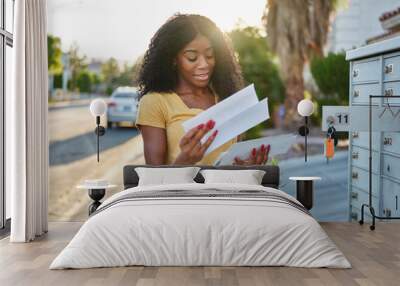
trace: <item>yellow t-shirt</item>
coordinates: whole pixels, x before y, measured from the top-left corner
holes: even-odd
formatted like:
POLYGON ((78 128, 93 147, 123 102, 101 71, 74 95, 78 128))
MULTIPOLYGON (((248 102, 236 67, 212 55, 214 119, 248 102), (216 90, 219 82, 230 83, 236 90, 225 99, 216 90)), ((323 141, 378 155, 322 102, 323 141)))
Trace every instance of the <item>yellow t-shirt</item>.
MULTIPOLYGON (((166 164, 172 164, 180 153, 179 143, 184 134, 182 123, 203 111, 202 109, 196 108, 189 108, 176 93, 148 93, 140 99, 136 122, 137 125, 144 125, 166 129, 167 141, 167 160, 166 164)), ((236 142, 236 138, 234 138, 207 155, 200 161, 196 164, 203 165, 212 165, 218 157, 220 153, 226 151, 232 144, 236 142)))

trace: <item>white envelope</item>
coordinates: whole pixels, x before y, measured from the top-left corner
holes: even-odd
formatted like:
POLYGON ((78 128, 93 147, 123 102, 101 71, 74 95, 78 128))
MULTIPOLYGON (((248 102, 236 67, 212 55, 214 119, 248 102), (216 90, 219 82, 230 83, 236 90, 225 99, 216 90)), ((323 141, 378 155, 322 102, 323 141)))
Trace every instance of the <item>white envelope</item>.
POLYGON ((270 145, 269 157, 286 153, 290 148, 296 141, 297 136, 292 134, 283 134, 285 135, 280 135, 260 138, 251 140, 243 141, 234 144, 225 152, 221 153, 218 159, 214 163, 214 165, 232 165, 236 156, 242 159, 245 159, 249 157, 250 153, 253 148, 259 149, 262 144, 266 145, 264 146, 270 145))
POLYGON ((216 123, 213 129, 206 134, 202 139, 203 144, 211 134, 216 130, 218 130, 218 134, 205 153, 206 155, 233 138, 239 135, 269 118, 268 102, 267 98, 261 101, 258 100, 253 83, 245 88, 239 91, 208 109, 200 113, 196 116, 182 123, 185 133, 200 124, 205 123, 211 119, 215 121, 216 123))

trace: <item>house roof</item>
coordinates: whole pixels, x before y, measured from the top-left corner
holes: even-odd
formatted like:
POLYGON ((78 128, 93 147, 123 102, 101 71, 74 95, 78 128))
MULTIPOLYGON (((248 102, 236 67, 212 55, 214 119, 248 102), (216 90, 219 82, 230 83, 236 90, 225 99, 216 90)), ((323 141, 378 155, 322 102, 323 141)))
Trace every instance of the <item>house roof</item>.
POLYGON ((384 21, 397 15, 400 14, 400 7, 399 7, 395 9, 390 11, 384 12, 379 18, 380 21, 384 21))

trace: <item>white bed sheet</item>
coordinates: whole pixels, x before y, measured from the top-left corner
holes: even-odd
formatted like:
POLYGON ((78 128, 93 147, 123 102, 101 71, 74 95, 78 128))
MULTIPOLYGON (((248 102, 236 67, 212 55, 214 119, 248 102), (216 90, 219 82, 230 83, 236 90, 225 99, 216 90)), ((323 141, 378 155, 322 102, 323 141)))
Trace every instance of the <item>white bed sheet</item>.
MULTIPOLYGON (((107 267, 135 265, 158 266, 278 266, 348 268, 352 266, 314 218, 291 206, 261 199, 213 198, 186 198, 182 199, 155 199, 121 202, 111 206, 88 219, 72 240, 51 264, 49 269, 107 267)), ((138 192, 160 190, 202 190, 206 189, 229 190, 263 190, 282 195, 295 201, 292 197, 278 190, 261 186, 232 184, 198 184, 195 183, 159 186, 144 186, 132 188, 116 194, 105 201, 100 208, 104 207, 118 198, 131 192, 138 192)))

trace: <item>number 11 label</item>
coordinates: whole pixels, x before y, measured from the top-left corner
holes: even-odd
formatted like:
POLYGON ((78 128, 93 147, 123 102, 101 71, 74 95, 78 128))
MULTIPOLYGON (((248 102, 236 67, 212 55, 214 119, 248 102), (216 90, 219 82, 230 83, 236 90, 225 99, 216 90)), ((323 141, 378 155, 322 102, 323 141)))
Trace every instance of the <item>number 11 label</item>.
POLYGON ((335 116, 335 120, 334 125, 348 125, 349 123, 349 113, 343 112, 339 113, 336 113, 335 116))

